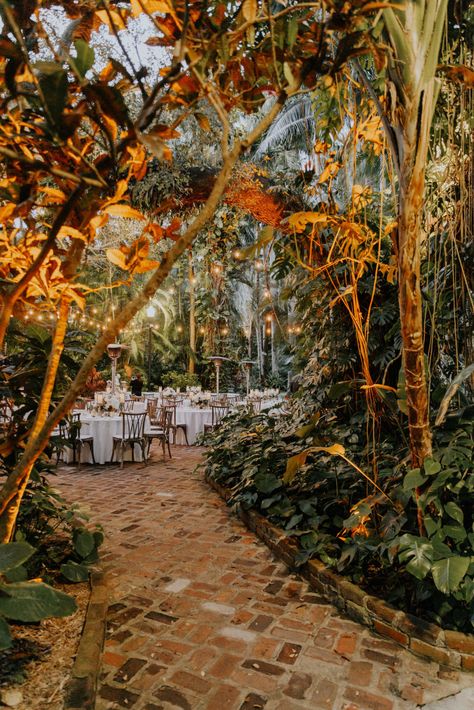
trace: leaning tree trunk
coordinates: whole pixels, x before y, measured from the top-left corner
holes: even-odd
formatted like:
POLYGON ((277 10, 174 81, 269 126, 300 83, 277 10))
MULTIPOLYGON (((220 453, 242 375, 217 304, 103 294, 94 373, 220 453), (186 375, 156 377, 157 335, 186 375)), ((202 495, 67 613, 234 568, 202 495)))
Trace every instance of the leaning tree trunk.
POLYGON ((188 272, 189 294, 189 341, 190 351, 188 363, 188 374, 195 374, 196 340, 195 300, 194 273, 192 252, 190 249, 188 256, 188 272))

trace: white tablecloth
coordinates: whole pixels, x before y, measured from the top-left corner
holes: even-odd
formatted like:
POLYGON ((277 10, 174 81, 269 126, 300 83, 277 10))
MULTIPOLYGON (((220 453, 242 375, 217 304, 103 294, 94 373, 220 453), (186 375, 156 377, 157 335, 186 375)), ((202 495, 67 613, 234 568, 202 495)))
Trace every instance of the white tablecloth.
MULTIPOLYGON (((113 436, 122 436, 122 418, 120 415, 108 416, 93 416, 86 412, 80 410, 81 418, 81 430, 80 434, 81 438, 93 436, 94 453, 96 464, 104 464, 111 461, 113 446, 113 436)), ((89 446, 86 445, 82 447, 81 458, 81 463, 92 463, 89 446)), ((134 449, 135 461, 142 461, 142 454, 140 446, 135 445, 134 449)), ((72 461, 72 449, 65 449, 63 456, 66 461, 72 461)), ((132 460, 132 454, 131 447, 127 447, 124 452, 124 460, 132 460)), ((145 433, 149 427, 148 419, 145 425, 145 433)), ((117 450, 113 461, 116 461, 119 454, 117 450)), ((143 403, 135 403, 141 404, 143 410, 143 403)))
MULTIPOLYGON (((202 409, 186 406, 176 408, 176 424, 187 424, 187 437, 190 445, 194 444, 198 434, 204 432, 204 425, 212 422, 212 411, 210 408, 202 409)), ((178 431, 176 442, 178 444, 185 443, 184 437, 181 432, 178 431)))

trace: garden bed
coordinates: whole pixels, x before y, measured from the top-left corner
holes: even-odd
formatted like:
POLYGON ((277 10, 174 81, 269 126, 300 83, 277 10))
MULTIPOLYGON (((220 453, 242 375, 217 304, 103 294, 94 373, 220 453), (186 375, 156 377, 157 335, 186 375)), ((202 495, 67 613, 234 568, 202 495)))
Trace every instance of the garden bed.
MULTIPOLYGON (((381 635, 394 641, 417 655, 439 663, 444 666, 474 672, 474 636, 455 631, 447 630, 391 606, 380 599, 369 594, 356 585, 329 569, 319 560, 313 559, 298 568, 298 572, 308 580, 311 586, 347 615, 381 635)), ((267 544, 270 549, 291 568, 296 568, 295 559, 300 549, 284 532, 254 510, 245 510, 239 505, 237 511, 241 520, 267 544)), ((205 480, 226 502, 231 498, 231 492, 206 474, 205 480)))
POLYGON ((0 666, 6 669, 0 678, 0 697, 2 701, 10 699, 10 705, 20 710, 41 710, 46 707, 50 710, 62 710, 67 688, 81 636, 90 596, 90 587, 88 583, 72 584, 55 584, 55 588, 65 592, 75 598, 77 605, 77 611, 69 617, 47 619, 37 624, 19 625, 12 629, 15 640, 13 651, 0 652, 0 666), (11 659, 11 673, 7 670, 11 659))

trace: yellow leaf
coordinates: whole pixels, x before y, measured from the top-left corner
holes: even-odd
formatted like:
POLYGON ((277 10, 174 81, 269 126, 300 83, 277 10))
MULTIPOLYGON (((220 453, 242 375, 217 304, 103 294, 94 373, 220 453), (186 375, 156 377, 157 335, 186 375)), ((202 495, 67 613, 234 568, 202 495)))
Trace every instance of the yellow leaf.
POLYGON ((129 270, 134 273, 138 273, 138 274, 147 272, 156 268, 160 265, 160 261, 145 259, 140 261, 134 266, 129 270))
POLYGON ((66 238, 68 237, 74 239, 78 239, 82 241, 87 241, 87 237, 78 230, 70 226, 65 225, 61 227, 58 233, 58 238, 66 238))
POLYGON ((166 14, 170 10, 168 3, 162 0, 131 0, 131 4, 132 12, 131 10, 132 17, 137 17, 143 13, 148 14, 153 14, 158 12, 166 14))
POLYGON ((363 208, 371 202, 372 198, 372 190, 370 186, 354 185, 352 189, 352 197, 354 206, 357 210, 363 208))
POLYGON ((110 29, 114 26, 117 30, 126 29, 125 23, 119 13, 114 10, 110 10, 110 18, 105 10, 98 10, 95 14, 101 21, 103 24, 107 25, 110 29))
POLYGON ((48 204, 63 204, 66 200, 66 195, 61 190, 54 188, 43 186, 41 189, 41 194, 45 195, 49 198, 47 201, 48 204))
POLYGON ((257 4, 257 0, 244 0, 242 7, 242 14, 244 18, 247 22, 253 22, 257 15, 257 11, 258 7, 257 4))
POLYGON ((321 174, 318 180, 318 183, 321 184, 335 177, 341 167, 341 164, 337 162, 328 162, 321 174))
POLYGON ((334 444, 328 447, 311 447, 288 459, 285 473, 283 477, 283 483, 291 483, 299 469, 305 464, 309 454, 319 452, 324 452, 331 455, 344 456, 345 454, 345 450, 343 446, 339 444, 334 444))
POLYGON ((143 215, 137 210, 127 205, 123 204, 113 204, 106 207, 104 211, 108 214, 114 216, 132 219, 143 220, 145 219, 143 215))
POLYGON ((287 484, 291 483, 296 475, 299 469, 305 464, 309 451, 303 451, 301 453, 291 457, 288 459, 286 468, 285 472, 283 476, 283 482, 287 484))
POLYGON ((195 112, 194 116, 199 125, 202 130, 206 131, 210 131, 211 127, 209 120, 206 115, 200 112, 195 112))
POLYGON ((288 219, 289 224, 296 232, 301 233, 305 230, 307 223, 315 224, 322 223, 326 223, 328 219, 326 215, 321 213, 313 212, 298 212, 291 215, 288 219))
POLYGON ((106 255, 109 261, 124 270, 127 270, 126 256, 121 249, 115 248, 108 248, 106 251, 106 255))

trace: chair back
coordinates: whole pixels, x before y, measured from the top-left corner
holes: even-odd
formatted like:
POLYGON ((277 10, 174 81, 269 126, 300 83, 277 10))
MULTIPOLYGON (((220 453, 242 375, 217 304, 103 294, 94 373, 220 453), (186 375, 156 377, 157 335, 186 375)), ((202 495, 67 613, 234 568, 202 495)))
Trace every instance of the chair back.
POLYGON ((212 419, 212 423, 213 427, 218 426, 223 418, 228 414, 229 410, 228 405, 224 404, 216 404, 212 403, 211 405, 212 419))
POLYGON ((125 412, 133 412, 134 408, 134 400, 132 397, 131 399, 125 400, 124 404, 124 408, 123 406, 125 412))
POLYGON ((175 426, 176 426, 176 412, 177 406, 174 400, 165 400, 162 409, 169 411, 171 415, 171 424, 175 426))
POLYGON ((71 442, 76 441, 80 436, 81 424, 80 413, 75 413, 64 419, 59 422, 59 426, 60 438, 71 442))
POLYGON ((146 404, 147 412, 150 418, 151 419, 155 419, 157 415, 157 406, 158 402, 156 398, 147 398, 146 400, 146 404))
POLYGON ((122 412, 122 437, 124 440, 131 439, 144 439, 144 429, 147 416, 147 412, 122 412))

